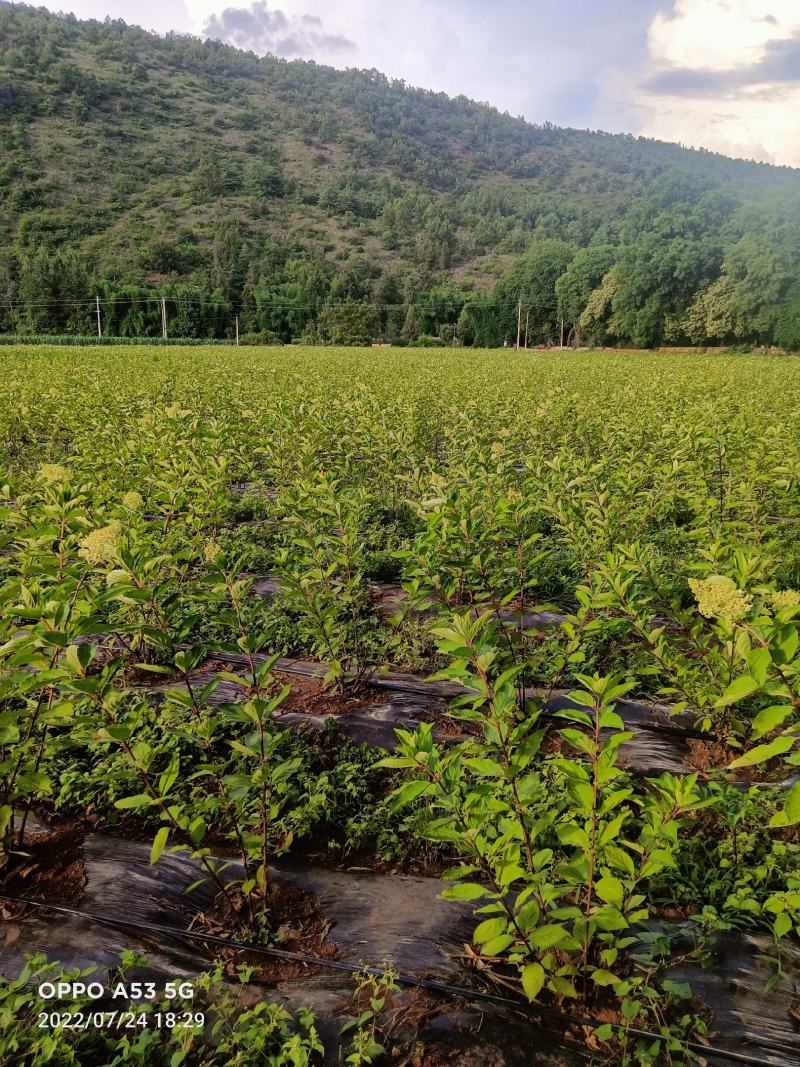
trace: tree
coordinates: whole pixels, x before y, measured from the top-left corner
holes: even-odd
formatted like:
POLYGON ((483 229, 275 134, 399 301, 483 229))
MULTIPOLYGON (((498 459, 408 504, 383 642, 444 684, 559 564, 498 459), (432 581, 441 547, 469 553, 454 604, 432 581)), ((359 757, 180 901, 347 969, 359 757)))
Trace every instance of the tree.
POLYGON ((614 263, 616 251, 611 245, 591 245, 578 251, 564 272, 555 283, 555 289, 557 300, 557 315, 566 325, 568 338, 571 334, 575 344, 580 344, 581 327, 580 323, 581 317, 586 308, 592 293, 599 285, 614 263))
POLYGON ((409 305, 406 314, 401 333, 402 340, 407 344, 416 339, 419 334, 419 330, 417 320, 416 313, 413 305, 409 305))
POLYGON ((529 338, 535 342, 546 342, 554 339, 558 329, 558 300, 556 292, 556 282, 564 274, 576 251, 571 246, 559 240, 545 239, 534 243, 516 262, 509 272, 499 280, 493 291, 493 298, 504 323, 504 339, 512 340, 516 329, 516 310, 518 302, 522 303, 523 314, 528 317, 529 338))
POLYGON ((219 161, 214 156, 205 156, 199 162, 192 176, 192 188, 196 202, 201 203, 214 199, 222 195, 225 187, 225 177, 219 161))
POLYGON ((599 286, 594 289, 588 298, 586 306, 578 321, 579 328, 585 335, 586 339, 595 344, 605 344, 610 338, 619 336, 619 325, 612 315, 613 303, 616 292, 616 283, 614 271, 612 270, 605 274, 599 286))
POLYGON ((368 303, 348 300, 323 308, 317 319, 315 328, 306 336, 308 340, 324 343, 359 346, 369 345, 379 334, 380 328, 379 318, 375 307, 368 303))
POLYGON ((730 340, 737 337, 732 304, 733 293, 731 279, 727 276, 723 276, 699 293, 687 311, 683 323, 683 331, 694 344, 705 344, 730 340))
POLYGON ((283 174, 277 163, 263 160, 255 160, 248 163, 245 169, 243 188, 246 195, 266 200, 267 199, 281 198, 285 191, 285 183, 283 174))
POLYGON ((457 322, 466 299, 466 295, 448 283, 444 283, 419 296, 415 306, 417 329, 417 335, 423 334, 427 335, 442 336, 442 328, 450 327, 449 339, 453 338, 452 330, 457 322))
POLYGON ((243 286, 246 266, 242 248, 241 226, 238 219, 229 217, 220 220, 217 225, 214 237, 211 282, 213 288, 221 293, 226 300, 239 300, 243 286))
POLYGON ((89 333, 93 325, 90 312, 91 298, 91 284, 84 258, 71 248, 54 249, 41 246, 34 251, 23 251, 17 256, 18 297, 22 307, 20 314, 20 328, 33 333, 89 333))
POLYGON ((405 315, 401 287, 397 274, 390 270, 385 270, 374 283, 372 296, 377 308, 382 336, 392 343, 398 343, 402 341, 402 333, 405 315))
POLYGON ((510 318, 516 319, 516 312, 509 314, 509 308, 505 305, 498 306, 489 295, 482 293, 470 295, 460 314, 456 328, 456 335, 462 344, 482 348, 501 347, 508 334, 508 323, 510 318))
POLYGON ((800 351, 800 287, 795 286, 787 295, 782 304, 775 327, 774 339, 777 345, 790 351, 800 351))
POLYGON ((727 191, 676 168, 660 177, 628 212, 622 234, 623 245, 616 263, 613 310, 620 334, 637 345, 656 346, 666 339, 667 322, 678 323, 682 321, 696 293, 711 284, 719 275, 722 258, 721 227, 736 205, 727 191))

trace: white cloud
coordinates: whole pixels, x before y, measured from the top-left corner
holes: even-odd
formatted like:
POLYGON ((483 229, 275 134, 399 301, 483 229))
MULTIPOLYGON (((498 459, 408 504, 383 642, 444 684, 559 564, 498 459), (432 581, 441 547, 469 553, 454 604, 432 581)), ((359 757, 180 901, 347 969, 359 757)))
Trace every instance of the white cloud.
POLYGON ((648 48, 654 63, 683 67, 717 70, 730 70, 742 64, 757 63, 769 41, 789 35, 800 26, 800 17, 797 0, 675 0, 673 13, 658 13, 652 21, 648 34, 648 48))
POLYGON ((793 0, 674 0, 673 12, 654 16, 647 36, 648 54, 646 74, 632 100, 642 134, 765 161, 800 165, 800 4, 793 0))
MULTIPOLYGON (((303 54, 320 61, 339 66, 348 65, 378 69, 391 76, 404 77, 411 82, 431 84, 448 65, 458 46, 458 38, 451 28, 454 21, 446 3, 439 8, 425 0, 406 0, 402 3, 388 4, 380 0, 347 0, 336 2, 329 0, 273 0, 284 17, 293 26, 309 19, 319 19, 324 29, 324 37, 341 38, 353 43, 348 52, 329 47, 321 40, 303 54)), ((220 6, 220 0, 187 0, 199 33, 213 19, 220 6)), ((244 36, 232 43, 245 48, 254 46, 244 43, 244 36)), ((238 6, 237 0, 227 0, 233 6, 238 6)))

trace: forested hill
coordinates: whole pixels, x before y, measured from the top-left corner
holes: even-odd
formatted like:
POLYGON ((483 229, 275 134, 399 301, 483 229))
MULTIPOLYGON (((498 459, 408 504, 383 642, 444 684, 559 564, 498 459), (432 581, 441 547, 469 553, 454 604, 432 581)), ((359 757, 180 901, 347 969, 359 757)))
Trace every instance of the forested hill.
POLYGON ((516 331, 518 300, 533 344, 564 335, 585 343, 771 343, 800 347, 800 173, 643 139, 530 124, 469 100, 410 88, 373 71, 338 71, 307 62, 257 57, 220 44, 179 36, 158 37, 120 22, 84 22, 21 5, 0 5, 0 332, 92 332, 89 297, 101 296, 105 333, 158 334, 161 330, 160 297, 167 298, 172 335, 229 336, 237 313, 242 331, 269 338, 340 342, 452 340, 454 330, 462 343, 501 344, 516 331))

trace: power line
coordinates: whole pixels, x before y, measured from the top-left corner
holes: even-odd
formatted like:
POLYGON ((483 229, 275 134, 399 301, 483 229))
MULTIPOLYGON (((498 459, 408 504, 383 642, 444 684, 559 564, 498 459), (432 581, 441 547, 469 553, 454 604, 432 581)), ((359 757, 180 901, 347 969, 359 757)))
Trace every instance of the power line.
MULTIPOLYGON (((369 300, 339 300, 330 302, 308 303, 262 300, 252 303, 230 301, 216 301, 211 297, 180 296, 128 297, 100 298, 88 296, 85 300, 32 302, 10 301, 0 302, 0 308, 16 311, 32 308, 85 308, 94 315, 98 298, 101 305, 124 306, 147 304, 159 305, 163 301, 178 306, 182 304, 215 307, 221 310, 234 309, 256 311, 268 308, 279 308, 316 311, 331 307, 366 306, 377 309, 389 310, 414 308, 415 311, 430 312, 454 310, 458 307, 473 310, 484 308, 517 308, 519 301, 515 299, 502 300, 484 299, 472 303, 468 297, 463 303, 456 301, 446 301, 431 303, 412 301, 397 303, 388 303, 369 300)), ((529 301, 521 300, 523 309, 556 311, 556 303, 547 301, 529 301)))

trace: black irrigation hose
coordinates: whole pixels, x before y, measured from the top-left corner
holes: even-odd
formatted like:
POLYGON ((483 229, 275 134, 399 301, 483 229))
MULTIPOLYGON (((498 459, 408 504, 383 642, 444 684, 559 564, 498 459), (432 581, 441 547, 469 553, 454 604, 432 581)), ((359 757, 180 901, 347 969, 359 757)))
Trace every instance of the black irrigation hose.
MULTIPOLYGON (((358 971, 365 971, 373 976, 382 977, 387 968, 350 964, 340 961, 323 959, 248 942, 239 942, 198 931, 175 929, 161 924, 146 924, 131 920, 106 916, 60 905, 12 896, 0 891, 0 899, 74 916, 96 923, 113 927, 125 927, 149 934, 157 933, 176 938, 192 939, 238 951, 246 951, 292 962, 333 970, 351 975, 358 971)), ((597 1021, 566 1012, 561 1012, 535 1005, 529 1005, 512 998, 479 990, 474 990, 431 979, 401 973, 394 976, 399 984, 468 1000, 475 1000, 510 1008, 523 1013, 528 1012, 582 1026, 596 1028, 597 1021)), ((690 1041, 682 1041, 685 1048, 700 1053, 721 1056, 734 1062, 763 1067, 764 1060, 690 1041)), ((650 1040, 664 1040, 663 1035, 613 1022, 611 1025, 630 1034, 650 1040)))

